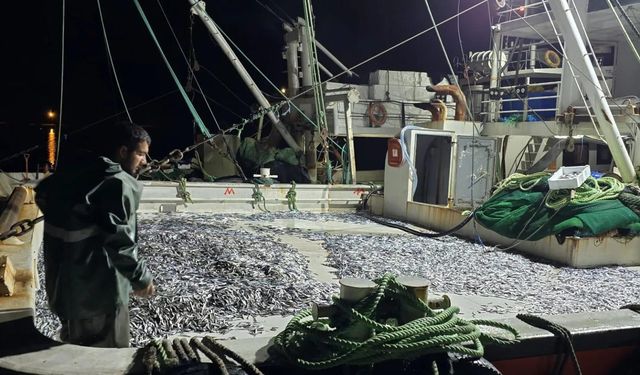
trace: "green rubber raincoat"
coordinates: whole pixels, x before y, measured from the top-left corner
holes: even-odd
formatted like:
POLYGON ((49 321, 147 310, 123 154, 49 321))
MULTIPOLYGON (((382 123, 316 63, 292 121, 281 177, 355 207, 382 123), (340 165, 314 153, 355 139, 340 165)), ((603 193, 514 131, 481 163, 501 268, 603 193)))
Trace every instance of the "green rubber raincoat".
POLYGON ((93 157, 83 162, 58 172, 42 181, 36 188, 36 201, 45 216, 44 255, 46 292, 51 310, 62 319, 82 319, 113 312, 120 307, 127 308, 131 287, 136 290, 145 288, 152 281, 151 274, 137 253, 136 214, 141 194, 142 187, 134 177, 123 171, 119 165, 104 157, 93 157))

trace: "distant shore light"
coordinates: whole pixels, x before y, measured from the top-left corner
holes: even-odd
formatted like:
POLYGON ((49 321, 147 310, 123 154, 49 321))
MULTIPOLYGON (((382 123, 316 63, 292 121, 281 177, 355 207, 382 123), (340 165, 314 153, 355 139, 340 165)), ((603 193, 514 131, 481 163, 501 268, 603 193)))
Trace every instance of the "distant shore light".
POLYGON ((55 131, 52 127, 48 133, 47 152, 47 159, 50 165, 54 166, 55 162, 56 142, 56 138, 55 131))

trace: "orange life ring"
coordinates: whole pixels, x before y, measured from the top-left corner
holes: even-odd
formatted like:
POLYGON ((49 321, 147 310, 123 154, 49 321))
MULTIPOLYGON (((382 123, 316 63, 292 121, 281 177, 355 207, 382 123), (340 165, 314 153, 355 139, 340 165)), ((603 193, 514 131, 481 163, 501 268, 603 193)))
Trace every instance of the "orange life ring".
POLYGON ((385 123, 387 119, 387 113, 386 109, 383 104, 384 103, 378 102, 371 102, 368 107, 367 112, 371 126, 378 127, 385 123))

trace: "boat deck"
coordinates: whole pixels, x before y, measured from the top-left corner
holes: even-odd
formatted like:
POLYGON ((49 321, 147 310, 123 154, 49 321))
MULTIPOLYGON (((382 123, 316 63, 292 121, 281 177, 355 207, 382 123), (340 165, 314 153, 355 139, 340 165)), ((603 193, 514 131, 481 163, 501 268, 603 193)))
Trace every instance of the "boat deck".
MULTIPOLYGON (((141 252, 155 276, 159 294, 150 300, 133 299, 131 310, 133 345, 140 345, 152 338, 188 332, 210 332, 225 338, 271 337, 281 330, 293 314, 315 302, 328 302, 338 291, 337 278, 348 277, 378 278, 386 272, 400 275, 421 276, 430 280, 429 295, 447 294, 460 309, 463 317, 474 318, 511 317, 518 313, 553 314, 605 311, 638 301, 640 287, 639 268, 609 267, 594 269, 577 269, 545 263, 514 253, 494 251, 493 247, 470 242, 452 236, 435 239, 415 236, 371 222, 366 217, 351 213, 314 214, 297 212, 265 213, 251 214, 151 213, 141 214, 139 223, 141 252)), ((58 325, 48 312, 42 293, 39 294, 37 325, 46 335, 52 335, 58 325)))
MULTIPOLYGON (((267 358, 266 350, 275 335, 282 330, 293 314, 315 302, 328 301, 331 295, 338 292, 337 279, 343 277, 377 278, 385 272, 426 277, 431 281, 429 295, 448 294, 454 305, 459 306, 463 317, 509 318, 518 313, 548 314, 575 313, 583 317, 614 313, 620 306, 638 301, 640 287, 639 268, 609 267, 594 269, 577 269, 539 262, 518 254, 493 251, 491 247, 449 236, 438 239, 418 237, 374 223, 352 212, 322 214, 294 212, 239 214, 218 214, 186 212, 174 213, 143 213, 139 215, 141 253, 155 274, 158 293, 152 300, 133 299, 131 308, 132 344, 138 347, 151 338, 212 335, 250 360, 261 362, 267 358)), ((48 344, 45 349, 12 354, 0 359, 0 367, 34 373, 85 373, 86 367, 77 365, 73 358, 83 357, 94 373, 122 373, 131 365, 136 349, 100 349, 48 344)), ((53 337, 58 321, 49 313, 41 290, 37 297, 36 325, 45 336, 53 337)), ((535 335, 549 335, 535 329, 535 335)))

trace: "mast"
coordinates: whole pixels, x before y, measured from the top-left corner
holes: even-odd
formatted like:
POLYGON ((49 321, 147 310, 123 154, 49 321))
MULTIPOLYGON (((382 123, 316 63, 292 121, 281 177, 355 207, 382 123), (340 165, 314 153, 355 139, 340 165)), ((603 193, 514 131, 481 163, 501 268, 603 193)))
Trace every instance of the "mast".
MULTIPOLYGON (((198 0, 188 0, 192 6, 191 10, 194 14, 198 15, 222 50, 240 75, 243 80, 258 102, 261 108, 267 109, 271 106, 269 102, 257 86, 245 68, 239 60, 215 24, 206 12, 204 1, 198 0)), ((267 111, 267 115, 288 145, 298 153, 301 149, 280 119, 271 111, 267 111)))
POLYGON ((628 154, 603 90, 600 83, 571 10, 566 0, 548 0, 565 41, 565 46, 568 51, 574 50, 579 52, 580 57, 570 62, 586 75, 585 79, 581 80, 583 87, 595 114, 600 128, 611 152, 614 161, 619 169, 623 181, 628 183, 636 181, 636 174, 632 162, 628 154))

